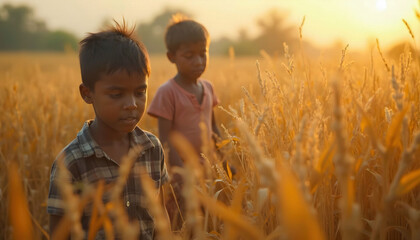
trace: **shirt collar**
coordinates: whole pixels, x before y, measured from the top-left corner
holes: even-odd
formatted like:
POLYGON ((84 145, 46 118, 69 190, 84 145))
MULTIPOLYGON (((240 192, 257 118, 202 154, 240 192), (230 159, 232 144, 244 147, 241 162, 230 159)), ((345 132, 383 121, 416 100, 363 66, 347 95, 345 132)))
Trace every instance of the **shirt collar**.
POLYGON ((143 152, 147 150, 148 149, 153 148, 156 146, 154 144, 145 132, 137 126, 136 126, 134 130, 131 132, 130 133, 130 146, 140 145, 143 149, 142 150, 143 152))
MULTIPOLYGON (((100 147, 93 138, 89 130, 89 126, 94 120, 90 120, 85 122, 82 128, 77 135, 77 137, 82 154, 84 158, 89 157, 93 155, 98 158, 106 157, 108 158, 104 151, 100 147)), ((143 147, 142 152, 148 149, 155 147, 155 146, 146 133, 136 126, 134 130, 129 133, 130 137, 130 146, 139 145, 143 147)))
MULTIPOLYGON (((181 90, 179 91, 181 91, 188 96, 195 97, 196 95, 192 93, 189 92, 183 88, 176 82, 175 78, 170 79, 172 80, 172 85, 173 83, 176 87, 177 88, 181 90)), ((200 83, 201 83, 203 90, 203 96, 208 95, 208 90, 204 83, 205 82, 200 79, 198 79, 197 82, 200 83)))

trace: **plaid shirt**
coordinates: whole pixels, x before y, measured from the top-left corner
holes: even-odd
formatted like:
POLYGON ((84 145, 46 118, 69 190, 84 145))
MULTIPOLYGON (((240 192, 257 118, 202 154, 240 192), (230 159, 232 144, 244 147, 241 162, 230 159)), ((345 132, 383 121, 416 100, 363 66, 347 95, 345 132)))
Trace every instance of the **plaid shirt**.
MULTIPOLYGON (((119 164, 109 158, 94 140, 89 130, 89 126, 90 122, 86 122, 74 140, 62 150, 57 159, 63 158, 64 162, 72 177, 71 181, 76 187, 85 184, 93 184, 102 179, 108 184, 115 182, 119 175, 119 164)), ((136 169, 136 166, 143 166, 155 183, 156 187, 156 193, 158 193, 161 186, 168 181, 168 175, 164 159, 163 149, 158 139, 152 134, 137 127, 130 134, 130 146, 139 145, 143 147, 142 152, 135 162, 132 169, 136 169)), ((131 220, 137 219, 140 224, 140 239, 153 239, 154 229, 154 222, 146 207, 145 201, 145 197, 142 192, 142 187, 140 181, 140 177, 131 171, 128 177, 122 198, 126 207, 127 213, 131 220)), ((47 204, 47 213, 55 215, 64 215, 64 207, 56 181, 58 167, 55 160, 51 170, 49 192, 47 204)), ((81 222, 84 230, 87 234, 92 208, 87 206, 83 211, 81 222)), ((97 233, 96 239, 101 239, 105 238, 103 229, 97 233)), ((104 194, 103 199, 104 203, 110 202, 109 194, 104 194)), ((80 194, 81 190, 75 190, 75 192, 80 194)))

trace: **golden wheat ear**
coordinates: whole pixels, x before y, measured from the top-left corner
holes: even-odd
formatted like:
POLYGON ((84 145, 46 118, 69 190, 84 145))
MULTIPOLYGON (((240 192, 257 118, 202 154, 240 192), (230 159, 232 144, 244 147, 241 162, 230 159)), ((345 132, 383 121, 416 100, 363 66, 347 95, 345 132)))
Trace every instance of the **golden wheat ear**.
POLYGON ((10 223, 14 230, 13 235, 13 239, 34 239, 34 233, 32 221, 27 202, 28 202, 26 197, 17 164, 13 162, 11 162, 8 167, 9 171, 8 177, 9 187, 9 207, 10 205, 9 215, 10 223))

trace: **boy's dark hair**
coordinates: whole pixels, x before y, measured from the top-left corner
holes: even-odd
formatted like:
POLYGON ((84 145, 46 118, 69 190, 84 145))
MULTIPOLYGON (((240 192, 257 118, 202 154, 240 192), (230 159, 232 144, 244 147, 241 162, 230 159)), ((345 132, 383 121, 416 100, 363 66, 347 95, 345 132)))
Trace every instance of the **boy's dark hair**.
POLYGON ((134 28, 130 29, 129 30, 124 20, 121 25, 115 21, 115 27, 112 27, 107 30, 96 33, 90 33, 87 37, 80 41, 80 47, 79 56, 82 81, 84 85, 93 90, 95 83, 99 78, 101 74, 110 74, 122 69, 126 70, 129 74, 134 73, 143 74, 146 76, 150 76, 150 65, 148 53, 144 45, 133 36, 134 28))
POLYGON ((206 41, 208 45, 210 41, 209 33, 206 28, 201 24, 195 21, 188 18, 181 14, 174 14, 166 30, 165 37, 165 41, 166 47, 169 52, 174 52, 178 49, 181 44, 189 43, 193 43, 201 41, 206 41))

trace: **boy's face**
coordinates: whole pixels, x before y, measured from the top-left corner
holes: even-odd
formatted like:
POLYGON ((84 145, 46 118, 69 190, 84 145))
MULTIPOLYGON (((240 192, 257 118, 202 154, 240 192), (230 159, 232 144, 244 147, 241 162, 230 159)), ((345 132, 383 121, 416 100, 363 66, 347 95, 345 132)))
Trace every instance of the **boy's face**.
POLYGON ((206 68, 208 59, 208 45, 206 41, 200 41, 198 42, 182 44, 175 52, 168 52, 168 56, 169 60, 177 66, 178 73, 183 79, 192 81, 196 81, 204 72, 206 68))
POLYGON ((128 74, 127 70, 119 70, 111 74, 102 74, 99 80, 95 84, 93 90, 86 87, 82 84, 80 87, 80 91, 83 99, 88 103, 93 105, 95 113, 95 121, 102 131, 109 131, 109 133, 124 134, 131 132, 135 127, 141 118, 144 112, 147 100, 147 79, 145 75, 136 73, 128 74))

